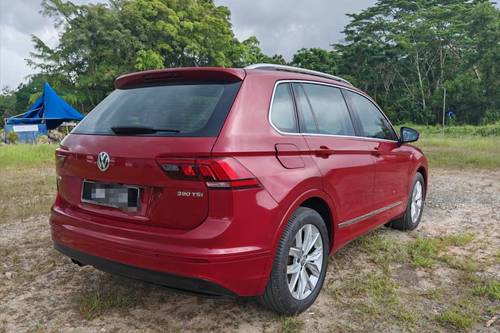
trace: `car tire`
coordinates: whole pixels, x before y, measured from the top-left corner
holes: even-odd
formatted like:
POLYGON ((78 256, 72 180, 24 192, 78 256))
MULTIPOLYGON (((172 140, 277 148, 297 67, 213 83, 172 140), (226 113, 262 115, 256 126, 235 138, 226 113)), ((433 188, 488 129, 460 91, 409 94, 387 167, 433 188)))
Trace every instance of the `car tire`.
POLYGON ((273 267, 264 294, 259 299, 264 306, 277 313, 284 315, 293 315, 304 311, 314 303, 323 285, 327 269, 329 249, 329 235, 324 220, 318 212, 312 209, 300 206, 293 214, 285 227, 280 239, 274 260, 273 267), (313 245, 298 241, 303 238, 307 239, 308 232, 312 240, 316 239, 313 245), (317 268, 321 262, 321 268, 317 268))
POLYGON ((388 223, 387 226, 396 229, 405 231, 410 230, 414 230, 419 224, 421 220, 424 207, 425 200, 426 194, 425 182, 422 174, 418 172, 414 177, 410 192, 408 197, 408 201, 406 210, 404 214, 401 218, 394 220, 388 223), (419 211, 412 211, 413 208, 419 211))

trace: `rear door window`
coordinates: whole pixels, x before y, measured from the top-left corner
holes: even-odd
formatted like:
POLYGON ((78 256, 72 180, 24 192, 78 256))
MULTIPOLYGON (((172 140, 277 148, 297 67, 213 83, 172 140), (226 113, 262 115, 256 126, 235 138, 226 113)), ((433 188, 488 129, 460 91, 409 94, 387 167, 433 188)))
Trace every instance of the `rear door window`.
POLYGON ((300 93, 300 88, 293 90, 299 92, 296 96, 300 111, 307 133, 312 133, 334 135, 342 135, 351 136, 355 135, 353 124, 345 101, 340 89, 335 87, 317 84, 300 83, 304 93, 300 93), (312 118, 309 112, 312 111, 312 118), (316 130, 313 132, 309 131, 316 130))
POLYGON ((114 91, 92 110, 82 122, 74 129, 73 133, 80 134, 114 135, 112 128, 149 128, 157 130, 146 135, 165 136, 189 136, 204 137, 217 136, 230 109, 241 83, 176 83, 167 85, 120 89, 114 91))
POLYGON ((290 86, 288 83, 282 83, 277 85, 274 94, 271 109, 271 122, 279 131, 289 133, 297 133, 298 129, 296 116, 295 113, 294 104, 291 93, 290 86))
POLYGON ((299 118, 300 128, 301 133, 318 133, 318 128, 317 121, 313 113, 310 101, 307 97, 305 93, 303 85, 298 83, 293 83, 293 90, 295 98, 297 105, 299 118))
POLYGON ((358 117, 362 128, 363 134, 366 137, 390 140, 397 140, 397 137, 392 127, 386 118, 378 108, 367 98, 359 94, 346 90, 345 93, 358 117))

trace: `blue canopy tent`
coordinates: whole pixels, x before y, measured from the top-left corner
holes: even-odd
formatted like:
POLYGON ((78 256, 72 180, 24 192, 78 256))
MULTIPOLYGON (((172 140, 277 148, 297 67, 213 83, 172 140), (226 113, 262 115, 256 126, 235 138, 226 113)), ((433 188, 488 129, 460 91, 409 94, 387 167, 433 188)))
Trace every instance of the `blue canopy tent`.
POLYGON ((22 142, 31 142, 35 140, 37 135, 47 134, 47 130, 54 129, 61 125, 64 121, 77 121, 82 120, 84 116, 59 97, 47 82, 43 85, 43 93, 35 102, 28 111, 22 114, 5 119, 5 132, 15 131, 22 142))

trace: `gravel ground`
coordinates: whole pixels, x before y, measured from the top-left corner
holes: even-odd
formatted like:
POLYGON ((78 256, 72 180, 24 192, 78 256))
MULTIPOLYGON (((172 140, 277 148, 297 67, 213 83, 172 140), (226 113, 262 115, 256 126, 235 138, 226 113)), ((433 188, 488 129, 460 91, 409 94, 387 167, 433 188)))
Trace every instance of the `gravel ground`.
MULTIPOLYGON (((176 293, 165 288, 106 274, 89 267, 80 268, 52 249, 47 216, 35 216, 21 221, 7 222, 0 227, 0 332, 206 332, 275 332, 315 331, 329 332, 383 331, 387 332, 422 331, 454 332, 460 328, 443 324, 433 319, 435 315, 452 306, 463 303, 465 296, 457 303, 463 292, 460 282, 462 271, 445 265, 435 265, 429 268, 417 268, 404 264, 391 263, 387 273, 396 284, 396 295, 410 311, 418 314, 416 323, 410 318, 382 314, 376 311, 362 311, 358 303, 352 303, 350 299, 331 296, 345 283, 349 284, 362 274, 378 272, 378 268, 362 250, 362 242, 353 242, 330 259, 330 265, 324 289, 314 306, 308 311, 294 318, 283 318, 267 311, 251 300, 210 299, 176 293)), ((481 268, 471 269, 479 277, 500 282, 500 171, 435 170, 430 179, 430 189, 422 225, 410 234, 383 228, 365 237, 366 242, 378 236, 396 242, 410 242, 420 237, 433 238, 453 234, 474 234, 474 240, 466 246, 453 246, 448 249, 448 254, 481 264, 481 268)), ((499 299, 479 299, 474 322, 464 330, 478 332, 500 332, 500 320, 490 321, 500 310, 499 299)))

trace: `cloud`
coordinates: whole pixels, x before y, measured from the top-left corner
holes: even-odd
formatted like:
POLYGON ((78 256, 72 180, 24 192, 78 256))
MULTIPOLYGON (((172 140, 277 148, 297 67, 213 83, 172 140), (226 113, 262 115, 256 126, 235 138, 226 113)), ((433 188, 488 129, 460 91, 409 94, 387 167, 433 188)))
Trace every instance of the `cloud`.
MULTIPOLYGON (((231 20, 236 36, 241 40, 253 35, 260 40, 263 51, 267 54, 283 54, 288 61, 298 49, 313 47, 329 48, 330 44, 338 42, 342 39, 342 30, 349 20, 344 14, 357 12, 374 4, 377 0, 215 0, 215 4, 229 7, 232 13, 231 20)), ((0 89, 6 85, 15 89, 29 74, 33 74, 34 70, 27 65, 25 60, 33 49, 30 35, 35 34, 50 46, 57 45, 58 32, 53 26, 53 22, 50 18, 44 17, 40 14, 41 0, 0 0, 0 89)), ((76 4, 103 2, 105 0, 72 0, 76 4)))
MULTIPOLYGON (((29 57, 29 53, 34 51, 31 35, 33 34, 39 37, 50 46, 56 46, 58 39, 58 31, 54 28, 52 19, 45 17, 40 13, 41 5, 41 0, 18 0, 14 1, 0 0, 0 90, 5 86, 12 88, 16 88, 29 75, 34 73, 34 69, 27 65, 25 59, 29 57)), ((77 0, 73 3, 79 3, 97 2, 98 0, 77 0)))
POLYGON ((215 0, 216 4, 229 7, 232 13, 231 19, 235 33, 239 39, 244 39, 254 35, 260 40, 263 51, 268 54, 278 53, 284 55, 289 61, 291 57, 298 49, 305 47, 314 47, 329 48, 331 44, 341 40, 343 27, 349 22, 349 18, 344 14, 357 12, 374 4, 376 0, 337 0, 333 1, 317 0, 304 1, 300 0, 275 0, 271 1, 265 0, 242 1, 236 0, 215 0))

